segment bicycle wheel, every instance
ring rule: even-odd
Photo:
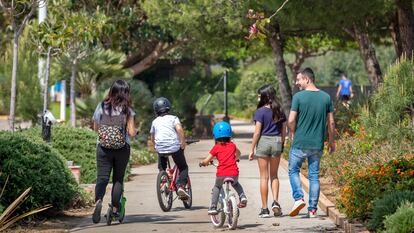
[[[234,196],[230,196],[228,204],[229,206],[228,224],[229,229],[236,229],[239,215],[239,210],[237,206],[236,198]]]
[[[214,227],[222,227],[224,224],[226,217],[226,216],[223,209],[224,207],[222,202],[221,199],[220,200],[217,207],[218,213],[217,215],[210,215],[210,219]]]
[[[185,187],[186,190],[189,195],[189,196],[190,197],[185,200],[183,200],[184,207],[187,209],[190,209],[192,205],[192,191],[190,179],[188,177],[188,181]]]
[[[112,207],[110,207],[107,209],[106,220],[107,225],[111,225],[113,216],[112,215]]]
[[[170,182],[168,175],[165,171],[160,171],[157,177],[156,188],[158,201],[161,209],[165,212],[169,211],[171,209],[172,205],[173,197],[173,193],[169,190]]]

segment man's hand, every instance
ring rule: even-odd
[[[250,161],[253,160],[254,156],[254,152],[252,152],[254,151],[250,152],[249,157],[248,157]]]
[[[186,142],[182,143],[179,144],[181,144],[180,147],[182,150],[185,150],[186,144]]]
[[[336,148],[335,143],[336,142],[329,142],[328,145],[328,150],[330,154],[334,153]]]

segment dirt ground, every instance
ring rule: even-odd
[[[327,177],[321,177],[320,179],[321,191],[331,202],[335,204],[336,202],[336,198],[338,197],[339,193],[339,187],[336,186],[331,178]]]

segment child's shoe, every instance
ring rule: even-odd
[[[239,203],[238,206],[239,208],[243,208],[246,207],[248,199],[247,198],[245,194],[241,194],[240,197]]]
[[[179,187],[177,191],[177,193],[181,200],[186,200],[190,197],[188,193],[187,193],[183,187]]]
[[[208,210],[208,214],[211,215],[217,215],[218,214],[217,207],[215,206],[211,206]]]

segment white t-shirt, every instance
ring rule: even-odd
[[[180,143],[178,134],[175,128],[177,124],[180,124],[178,117],[173,115],[166,115],[162,116],[159,116],[155,119],[153,121],[151,126],[150,133],[154,135],[155,143],[155,148],[158,153],[172,153],[177,152],[180,148]]]

